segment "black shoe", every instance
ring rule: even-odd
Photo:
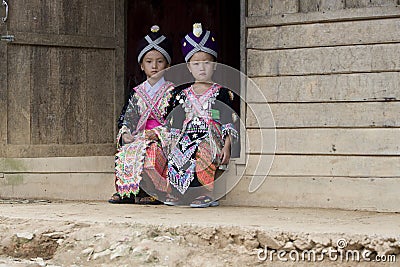
[[[135,197],[131,195],[128,197],[121,197],[118,193],[114,193],[110,199],[108,201],[109,203],[114,204],[135,204]]]

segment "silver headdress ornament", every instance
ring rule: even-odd
[[[196,37],[200,37],[202,33],[202,24],[200,23],[197,23],[193,24],[193,33]]]
[[[157,25],[153,25],[151,28],[151,32],[153,32],[154,33],[159,31],[160,27]]]

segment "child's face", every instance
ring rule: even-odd
[[[153,77],[151,78],[161,77],[162,73],[161,71],[165,69],[169,66],[165,58],[159,51],[155,50],[151,50],[145,54],[142,60],[141,67],[141,68],[145,73],[147,77],[148,78]],[[155,75],[159,73],[161,74],[159,75]]]
[[[213,56],[207,53],[203,52],[196,52],[190,59],[188,65],[189,70],[192,74],[196,81],[201,82],[210,82],[216,66]]]

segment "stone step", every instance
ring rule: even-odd
[[[378,266],[396,266],[395,260],[400,256],[400,215],[396,213],[384,213],[319,209],[300,209],[220,206],[215,208],[197,209],[181,207],[129,205],[116,205],[100,202],[49,202],[42,201],[14,202],[7,201],[0,205],[0,265],[8,255],[12,260],[16,257],[35,259],[39,262],[41,257],[48,266],[74,265],[79,266],[119,266],[129,263],[135,263],[141,266],[239,266],[252,266],[272,263],[273,266],[343,266],[371,266],[370,259],[385,261]]]

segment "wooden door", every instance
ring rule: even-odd
[[[7,89],[6,91],[7,85],[7,78],[6,80],[7,66],[6,62],[7,54],[7,46],[5,41],[0,41],[0,144],[1,148],[0,151],[4,151],[3,147],[6,142],[7,132]],[[7,34],[7,24],[2,22],[2,18],[5,18],[6,14],[5,13],[5,7],[0,4],[0,36],[3,36]]]
[[[111,155],[114,153],[114,142],[116,131],[115,122],[123,101],[124,77],[124,0],[9,0],[9,17],[5,24],[0,26],[1,34],[14,35],[14,42],[0,42],[0,84],[1,88],[0,95],[0,157],[41,157]]]

